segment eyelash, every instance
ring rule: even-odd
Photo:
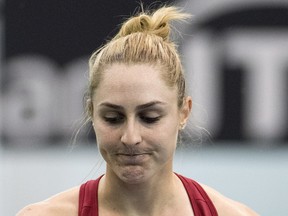
[[[158,122],[159,121],[161,117],[160,116],[154,117],[149,117],[141,116],[140,119],[144,122],[148,124],[152,124]]]
[[[103,119],[108,123],[112,125],[122,124],[121,123],[125,121],[125,116],[118,114],[117,116],[113,117],[105,117],[104,115]],[[142,121],[147,124],[153,124],[157,122],[161,119],[161,116],[153,117],[140,116],[141,121]]]
[[[106,122],[113,125],[119,124],[123,122],[125,117],[121,115],[118,115],[114,117],[105,117],[105,116],[103,117]]]

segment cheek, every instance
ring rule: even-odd
[[[108,163],[111,161],[111,157],[110,159],[111,154],[116,151],[116,147],[115,143],[117,143],[117,139],[115,133],[111,133],[111,130],[108,130],[107,128],[99,126],[98,126],[94,128],[96,136],[97,147],[99,152],[105,161]]]
[[[165,142],[165,144],[169,150],[167,151],[171,151],[174,152],[177,146],[178,135],[179,129],[177,121],[173,122],[168,122],[166,128],[163,129],[162,132],[160,132]]]
[[[177,137],[179,128],[179,126],[178,122],[179,122],[178,118],[174,117],[177,115],[172,116],[172,117],[167,119],[163,125],[163,128],[161,128],[161,133],[167,134],[165,135],[171,139],[173,137]]]
[[[155,140],[156,138],[156,143],[160,143],[158,144],[162,146],[160,147],[165,149],[168,151],[175,149],[177,144],[178,134],[178,127],[177,120],[171,119],[167,119],[167,121],[163,122],[160,127],[155,127],[155,128],[151,133],[150,137]]]
[[[112,130],[114,131],[112,132],[111,128],[108,127],[103,124],[99,123],[95,123],[96,127],[95,125],[94,129],[96,137],[97,144],[99,149],[108,148],[117,142],[118,134],[116,130]]]

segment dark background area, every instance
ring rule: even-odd
[[[87,0],[83,1],[71,0],[67,1],[51,0],[47,1],[31,0],[11,0],[5,2],[5,47],[4,56],[7,58],[17,55],[33,53],[44,55],[54,60],[59,64],[62,65],[80,56],[89,55],[102,44],[116,33],[120,24],[127,18],[141,10],[139,1],[127,1]],[[145,0],[144,8],[153,8],[163,4],[168,4],[174,1],[159,1]]]

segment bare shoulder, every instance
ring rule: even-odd
[[[259,216],[258,214],[251,209],[245,205],[236,201],[230,199],[224,196],[212,188],[206,185],[201,184],[201,185],[204,189],[212,201],[217,210],[219,216]]]
[[[68,215],[71,216],[77,216],[78,214],[78,203],[79,197],[78,199],[79,191],[79,186],[74,188],[73,188],[55,195],[48,199],[41,202],[32,204],[25,207],[21,210],[18,212],[16,216],[52,216],[50,215],[57,216],[59,215],[64,216]]]

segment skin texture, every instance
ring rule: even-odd
[[[181,182],[174,174],[172,165],[179,131],[188,119],[192,106],[191,98],[187,97],[183,102],[183,106],[179,108],[177,104],[177,89],[168,87],[161,77],[161,72],[159,68],[144,64],[136,65],[113,64],[105,70],[105,74],[92,99],[93,107],[93,125],[97,138],[98,147],[106,163],[106,174],[100,181],[98,193],[99,201],[99,215],[104,216],[141,216],[145,215],[154,216],[170,216],[174,215],[193,216],[193,212],[186,192]],[[79,186],[40,203],[28,206],[19,212],[18,216],[51,215],[77,215]],[[208,186],[203,185],[214,204],[220,216],[252,216],[258,215],[245,206],[227,198]]]
[[[103,213],[108,215],[111,209],[117,209],[121,215],[159,215],[163,214],[163,204],[168,211],[164,215],[173,215],[173,208],[181,204],[179,201],[175,202],[176,197],[182,196],[176,192],[180,183],[174,175],[172,169],[173,158],[176,146],[178,133],[181,123],[185,123],[189,115],[191,107],[190,98],[181,109],[178,108],[177,101],[177,89],[168,87],[161,77],[159,69],[146,65],[139,65],[129,66],[121,64],[116,64],[108,68],[102,82],[96,91],[93,100],[93,121],[97,139],[98,147],[103,157],[107,164],[106,169],[106,174],[100,185],[100,200],[109,200],[109,203],[103,202],[100,209]],[[116,199],[112,194],[123,194],[123,199]],[[182,211],[184,215],[191,214],[191,208],[188,210]],[[184,192],[183,200],[189,203],[188,198]],[[171,191],[166,190],[171,187]],[[171,203],[168,207],[166,203]],[[155,209],[150,207],[154,205]]]
[[[103,81],[98,88],[94,96],[93,103],[94,110],[93,115],[94,128],[96,133],[98,147],[104,159],[107,163],[107,168],[106,177],[114,179],[116,177],[129,184],[137,184],[145,182],[152,179],[160,173],[166,173],[172,171],[173,156],[175,151],[179,127],[181,122],[185,122],[189,111],[185,114],[180,112],[177,105],[177,90],[168,88],[160,77],[160,73],[155,69],[146,65],[126,66],[117,64],[107,69],[106,74]]]

